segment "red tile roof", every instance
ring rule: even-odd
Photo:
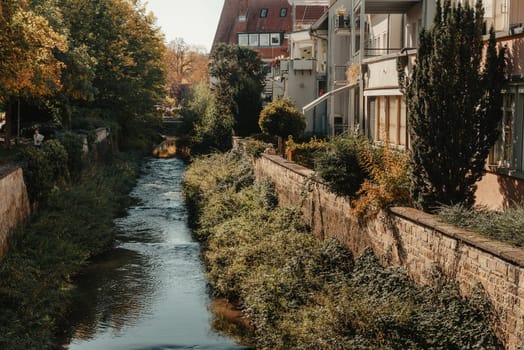
[[[292,8],[287,0],[225,0],[218,26],[215,35],[213,46],[214,47],[220,43],[238,44],[237,33],[254,33],[279,32],[288,33],[292,31],[293,19]],[[296,7],[295,15],[297,27],[314,23],[317,19],[321,17],[326,8],[322,6],[310,6],[300,5]],[[270,59],[278,56],[287,54],[287,40],[284,40],[283,45],[278,47],[265,47],[255,48],[260,54],[263,59]],[[262,9],[267,9],[267,17],[261,17],[261,13]],[[279,16],[283,8],[287,9],[284,17]],[[246,16],[244,21],[239,20],[241,16]]]

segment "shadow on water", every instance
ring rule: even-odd
[[[181,181],[185,165],[181,159],[151,159],[144,166],[137,184],[131,195],[137,198],[136,204],[128,209],[127,216],[114,220],[118,231],[116,247],[106,254],[97,258],[78,278],[76,284],[76,296],[69,320],[69,325],[65,331],[67,340],[63,348],[73,350],[83,349],[126,350],[212,349],[219,350],[248,349],[238,345],[227,330],[236,328],[236,318],[217,316],[216,302],[212,304],[207,291],[207,283],[200,257],[200,246],[192,238],[187,222],[187,215],[182,190]],[[228,320],[233,321],[231,328],[223,324]]]

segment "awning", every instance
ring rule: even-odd
[[[392,88],[388,89],[381,89],[365,90],[364,92],[364,96],[401,96],[404,94],[397,88]]]
[[[319,104],[330,97],[343,91],[350,88],[358,86],[358,84],[349,84],[344,86],[343,86],[334,90],[329,91],[324,94],[311,102],[302,108],[302,113],[304,114],[308,111],[312,109]]]

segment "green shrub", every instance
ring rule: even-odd
[[[245,159],[238,152],[229,152],[227,153],[217,153],[196,158],[192,164],[187,169],[184,175],[183,184],[189,215],[189,223],[194,226],[197,222],[197,219],[200,215],[200,208],[202,208],[209,195],[214,191],[222,192],[229,188],[237,191],[244,187],[253,183],[254,177],[252,165],[249,160]]]
[[[328,143],[324,140],[314,137],[307,142],[298,143],[294,143],[292,138],[288,139],[287,147],[293,149],[292,154],[292,160],[296,163],[310,169],[315,169],[315,159],[327,151]]]
[[[25,181],[31,201],[44,199],[55,189],[68,183],[70,175],[67,167],[68,161],[68,155],[66,150],[58,140],[49,140],[40,147],[27,147],[22,150],[19,155],[23,168]]]
[[[319,177],[324,181],[331,191],[338,195],[354,197],[364,180],[369,175],[361,164],[359,158],[359,152],[362,142],[360,138],[353,136],[339,136],[330,141],[327,147],[327,152],[320,154],[315,163],[315,169]]]
[[[268,143],[261,141],[253,139],[246,139],[243,143],[243,148],[247,155],[248,155],[254,158],[258,158],[268,147]]]
[[[71,278],[95,255],[99,254],[111,246],[114,237],[113,220],[123,202],[119,201],[131,188],[138,171],[137,163],[124,165],[120,160],[115,160],[113,166],[104,168],[98,167],[88,169],[81,177],[78,182],[64,188],[59,188],[49,193],[48,200],[42,203],[38,212],[27,225],[21,227],[10,238],[7,252],[0,261],[0,279],[2,283],[0,290],[0,348],[13,350],[24,349],[50,349],[60,347],[57,330],[67,315],[72,292]]]
[[[214,156],[216,170],[206,157],[192,164],[193,169],[206,169],[207,176],[201,171],[189,181],[199,195],[200,226],[198,232],[205,241],[204,257],[212,290],[216,297],[224,297],[241,305],[253,331],[244,342],[255,345],[257,349],[479,349],[504,349],[487,324],[492,317],[490,306],[480,296],[469,299],[462,298],[454,285],[443,279],[437,279],[433,286],[417,287],[402,270],[395,268],[383,268],[370,250],[355,262],[350,252],[335,239],[319,242],[306,228],[299,210],[276,207],[276,196],[271,185],[264,182],[256,182],[252,185],[247,181],[226,186],[212,177],[217,173],[234,172],[223,163],[227,156]]]
[[[82,169],[84,165],[83,156],[84,158],[83,147],[83,143],[84,139],[84,135],[71,132],[62,132],[55,135],[57,139],[64,147],[68,155],[67,166],[71,176],[75,177],[79,176]]]

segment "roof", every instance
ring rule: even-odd
[[[220,43],[234,44],[238,44],[238,33],[289,33],[293,31],[293,9],[288,0],[225,0],[213,43],[213,48]],[[300,5],[297,3],[295,10],[296,27],[304,27],[313,24],[316,20],[322,16],[327,9],[327,6],[319,5]],[[272,58],[287,53],[287,40],[284,40],[282,46],[273,48],[261,47],[256,49],[261,54],[262,58]],[[281,11],[285,12],[285,16],[281,16]]]

